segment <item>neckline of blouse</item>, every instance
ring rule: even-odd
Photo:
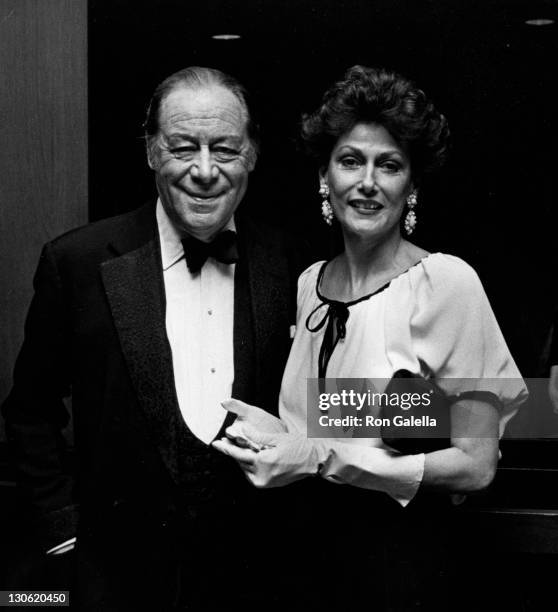
[[[421,258],[402,272],[395,276],[382,286],[376,290],[357,299],[351,301],[345,302],[328,298],[320,292],[320,285],[327,266],[331,260],[325,261],[322,265],[318,274],[316,285],[316,293],[318,297],[323,303],[330,304],[341,304],[347,307],[353,306],[374,296],[380,293],[389,287],[393,281],[408,273],[411,270],[436,253],[429,253]]]

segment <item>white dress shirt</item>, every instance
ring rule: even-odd
[[[162,263],[166,300],[166,329],[171,349],[175,384],[179,406],[185,422],[194,435],[207,444],[213,440],[223,424],[226,412],[219,402],[231,396],[234,376],[233,348],[234,283],[235,265],[222,264],[210,256],[199,272],[192,274],[187,267],[180,235],[170,221],[159,199],[156,214],[161,247]],[[236,229],[232,218],[224,229]]]
[[[174,377],[179,406],[185,422],[193,434],[208,445],[213,440],[219,431],[227,414],[220,402],[231,396],[234,376],[233,349],[234,283],[235,265],[223,264],[210,257],[199,272],[192,274],[187,267],[180,235],[171,223],[159,198],[156,209],[156,216],[161,247],[162,263],[166,300],[166,329],[172,353]],[[48,550],[47,554],[62,554],[73,549],[77,541],[74,537]],[[236,229],[232,218],[224,229]]]

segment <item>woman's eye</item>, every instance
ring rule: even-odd
[[[384,162],[382,165],[383,168],[389,172],[398,172],[400,169],[400,165],[395,162],[391,162],[387,161],[389,162]]]
[[[340,161],[342,167],[349,168],[354,168],[358,166],[359,164],[359,160],[353,157],[342,157]]]

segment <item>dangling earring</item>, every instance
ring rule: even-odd
[[[333,218],[333,210],[330,203],[328,199],[330,192],[328,185],[325,183],[321,183],[319,193],[323,198],[321,211],[325,222],[331,226]]]
[[[413,190],[409,195],[406,200],[408,211],[404,221],[404,228],[407,235],[411,235],[416,227],[417,221],[417,217],[414,209],[417,204],[417,191]]]

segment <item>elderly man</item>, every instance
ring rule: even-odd
[[[44,246],[34,283],[35,293],[28,316],[24,343],[15,368],[14,387],[3,408],[9,438],[14,447],[22,492],[37,521],[45,549],[54,554],[69,550],[76,540],[77,591],[71,594],[81,609],[104,610],[215,609],[223,603],[242,602],[242,589],[228,589],[253,558],[260,565],[251,536],[258,536],[257,521],[266,518],[261,501],[271,494],[252,491],[235,464],[211,448],[210,441],[221,435],[230,421],[219,402],[230,395],[275,412],[280,381],[289,346],[298,268],[283,237],[234,213],[243,199],[257,156],[257,134],[247,106],[245,91],[236,80],[214,69],[191,67],[174,74],[156,87],[145,124],[149,167],[154,170],[159,199],[135,211],[70,232]],[[64,471],[62,433],[68,419],[63,399],[72,396],[77,466],[75,478]],[[230,550],[234,550],[234,565],[227,562]]]

